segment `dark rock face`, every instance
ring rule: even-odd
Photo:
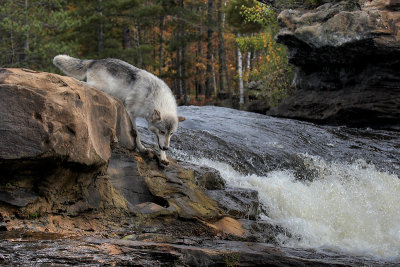
[[[343,124],[351,126],[367,126],[400,129],[400,37],[399,32],[400,20],[399,1],[372,0],[372,1],[359,0],[325,4],[311,11],[285,10],[279,16],[278,21],[283,28],[276,39],[288,47],[290,62],[297,66],[297,73],[294,81],[296,88],[295,94],[269,113],[271,115],[301,119],[323,123],[338,124]]]

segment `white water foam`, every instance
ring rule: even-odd
[[[292,237],[281,235],[277,237],[282,246],[309,248],[333,249],[356,255],[371,256],[381,258],[392,259],[400,257],[400,179],[396,175],[378,171],[375,167],[361,160],[351,164],[329,163],[317,157],[304,156],[310,167],[318,172],[318,177],[312,181],[300,181],[289,171],[273,171],[264,177],[240,174],[227,164],[206,159],[198,159],[192,160],[195,164],[208,166],[219,170],[223,178],[227,181],[227,185],[258,190],[261,203],[268,209],[268,215],[265,219],[274,224],[284,227],[291,233]]]

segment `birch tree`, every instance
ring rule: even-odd
[[[241,108],[244,104],[244,91],[243,72],[243,64],[242,53],[240,49],[239,45],[237,45],[237,67],[239,83],[239,103]],[[238,38],[240,38],[240,34],[238,32],[237,37]]]
[[[224,15],[222,11],[222,6],[223,2],[222,0],[218,0],[217,20],[218,34],[218,51],[219,69],[218,74],[219,72],[219,77],[220,91],[225,92],[225,88],[227,91],[227,95],[230,100],[231,97],[231,92],[227,69],[226,53],[225,48],[225,43],[223,34],[224,24]]]

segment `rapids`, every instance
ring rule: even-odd
[[[258,114],[213,106],[199,107],[179,107],[179,114],[187,118],[180,125],[180,129],[171,142],[173,157],[200,165],[208,166],[219,170],[228,185],[258,190],[260,200],[266,212],[260,219],[283,228],[285,232],[275,232],[277,242],[284,247],[321,250],[327,252],[332,251],[355,256],[386,260],[400,260],[400,134],[396,132],[368,129],[356,129],[337,126],[321,126],[294,120],[275,118]],[[147,133],[144,139],[147,143],[153,142],[151,134]],[[141,121],[140,134],[146,131],[142,128],[145,124]]]

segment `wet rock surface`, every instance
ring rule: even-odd
[[[277,37],[278,41],[284,44],[288,47],[290,62],[296,66],[295,87],[294,95],[272,110],[268,114],[277,116],[302,119],[322,123],[345,125],[358,127],[363,126],[389,128],[398,130],[400,126],[400,74],[400,51],[399,38],[400,12],[398,8],[398,1],[375,0],[369,1],[344,1],[324,4],[313,10],[285,10],[279,16],[278,21],[282,28]]]
[[[162,236],[148,235],[146,240],[131,240],[132,237],[122,240],[89,237],[77,238],[69,238],[54,234],[24,232],[2,232],[0,236],[0,264],[7,265],[20,265],[29,264],[72,266],[76,265],[83,266],[121,266],[125,265],[136,266],[258,266],[360,266],[358,262],[350,259],[343,260],[340,256],[333,253],[328,257],[321,258],[321,255],[314,251],[309,251],[306,258],[298,258],[298,251],[291,249],[278,250],[270,244],[235,241],[213,240],[205,237],[199,238],[182,236],[178,238],[169,237],[164,239],[169,241],[168,243],[162,242]],[[384,264],[377,261],[366,261],[365,264],[373,266],[396,266],[389,263]]]
[[[258,198],[258,192],[254,190],[245,189],[239,188],[225,188],[221,190],[208,190],[206,194],[210,197],[218,202],[219,206],[223,208],[226,213],[235,218],[247,218],[255,220],[259,217],[261,210],[261,205]]]
[[[397,160],[400,156],[399,146],[400,136],[397,132],[382,130],[362,129],[343,127],[322,126],[307,122],[279,118],[225,108],[208,106],[202,107],[182,107],[178,110],[181,115],[186,117],[185,121],[181,123],[178,133],[171,138],[172,154],[176,158],[185,161],[189,159],[206,159],[228,163],[233,168],[240,173],[247,174],[267,175],[270,171],[279,170],[290,170],[300,179],[312,180],[316,171],[303,156],[311,155],[320,157],[327,161],[345,162],[350,163],[357,159],[363,159],[369,163],[373,164],[380,170],[400,175],[400,162]],[[152,136],[143,129],[144,123],[139,131],[143,132],[145,141],[151,142]]]

